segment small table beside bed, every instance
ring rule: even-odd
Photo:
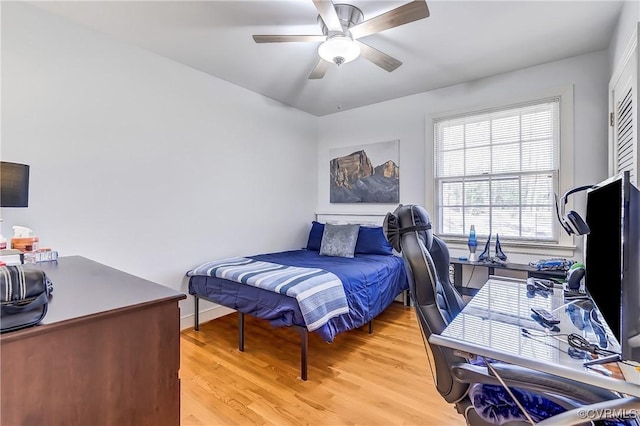
[[[313,221],[306,249],[231,258],[208,262],[188,272],[189,280],[189,293],[194,296],[195,310],[195,330],[199,329],[199,298],[237,310],[239,314],[239,350],[244,351],[244,313],[267,320],[275,327],[293,327],[301,336],[301,380],[307,380],[307,364],[308,332],[315,332],[329,344],[340,333],[369,324],[369,333],[372,333],[372,320],[383,311],[402,293],[409,289],[403,259],[395,255],[385,238],[381,227],[323,224]]]

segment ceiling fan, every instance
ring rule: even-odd
[[[329,0],[312,0],[319,14],[317,20],[321,27],[323,35],[252,35],[255,43],[301,42],[323,42],[318,48],[320,58],[308,78],[321,80],[332,63],[339,65],[352,61],[361,55],[366,59],[389,72],[393,71],[400,66],[402,62],[360,41],[359,39],[385,30],[403,25],[429,16],[429,11],[425,0],[415,0],[365,21],[362,11],[358,8],[349,4],[334,4]]]

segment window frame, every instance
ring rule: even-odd
[[[538,91],[525,96],[482,104],[439,113],[426,116],[425,125],[425,152],[432,154],[426,159],[425,206],[428,212],[432,212],[432,222],[439,220],[437,216],[438,196],[436,173],[436,165],[435,122],[461,116],[486,113],[493,110],[506,109],[512,107],[516,108],[521,105],[534,103],[538,101],[543,102],[553,98],[559,99],[559,144],[558,161],[557,186],[560,195],[574,187],[574,135],[573,124],[574,118],[573,85],[569,85]],[[547,258],[552,256],[565,257],[572,257],[576,248],[573,237],[567,234],[555,220],[554,225],[556,229],[552,231],[558,236],[557,242],[552,241],[546,242],[530,240],[517,240],[500,241],[503,248],[516,250],[520,253],[536,255],[542,255]],[[442,237],[451,248],[468,250],[466,243],[466,238],[446,236]],[[573,207],[571,198],[566,211]],[[437,229],[438,222],[433,228]]]

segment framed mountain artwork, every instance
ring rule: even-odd
[[[399,203],[399,140],[375,143],[359,146],[354,146],[332,149],[330,153],[330,203],[384,203],[395,204]]]

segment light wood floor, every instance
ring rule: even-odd
[[[237,314],[232,314],[201,325],[199,333],[191,329],[181,332],[181,425],[402,425],[464,425],[463,418],[435,391],[420,331],[412,309],[395,302],[374,321],[374,333],[369,336],[367,327],[340,334],[332,344],[327,344],[314,333],[309,334],[309,375],[307,383],[299,379],[299,336],[295,331],[284,328],[273,328],[265,321],[245,316],[245,353],[237,350]]]

